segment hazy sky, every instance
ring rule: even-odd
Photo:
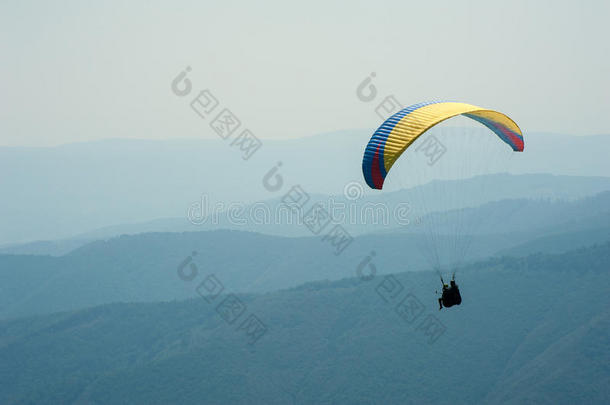
[[[127,2],[39,1],[3,1],[0,7],[0,145],[48,145],[115,137],[152,138],[217,137],[207,124],[190,109],[189,103],[199,90],[209,89],[224,107],[228,107],[260,138],[296,137],[340,129],[376,127],[379,121],[373,109],[384,97],[392,94],[404,105],[431,99],[460,100],[503,111],[515,119],[524,130],[584,134],[610,133],[610,55],[608,19],[610,7],[609,1],[461,1],[331,2],[327,1],[207,2],[131,1]],[[191,66],[192,96],[179,98],[170,91],[171,80],[187,66]],[[356,98],[356,86],[373,71],[379,96],[368,104]]]

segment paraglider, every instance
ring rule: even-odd
[[[441,122],[457,116],[464,116],[478,122],[493,132],[485,133],[476,142],[489,142],[489,135],[508,145],[510,149],[496,147],[497,142],[493,141],[493,148],[521,153],[524,149],[524,136],[517,124],[505,114],[492,110],[465,103],[432,101],[416,104],[403,109],[389,118],[374,132],[365,149],[362,164],[362,170],[365,181],[370,188],[381,190],[390,170],[400,157],[425,133]],[[426,214],[430,228],[427,233],[421,232],[422,238],[427,238],[428,245],[421,250],[423,255],[425,250],[430,256],[429,260],[439,274],[443,265],[456,266],[463,258],[472,238],[466,231],[469,223],[459,222],[467,203],[460,206],[455,204],[457,199],[448,191],[434,187],[435,193],[424,194],[419,208],[429,206],[430,211]],[[467,139],[456,139],[458,132],[450,139],[456,143],[456,155],[450,163],[464,161],[467,168],[476,166],[471,163],[480,159],[466,144]],[[449,286],[443,283],[442,297],[438,299],[440,309],[461,304],[461,297],[455,278],[455,272]],[[441,243],[445,243],[445,250],[453,250],[456,256],[462,255],[460,259],[451,261],[443,261],[440,257],[442,252]],[[431,168],[419,165],[414,159],[413,167],[405,174],[416,177],[416,173],[429,172]],[[454,176],[454,172],[464,175],[468,170],[459,170],[448,164],[449,177]],[[493,158],[492,153],[480,153],[481,158]],[[455,233],[455,239],[449,240],[450,229]],[[445,200],[447,204],[444,210],[439,209]],[[468,194],[458,188],[452,188],[463,194]],[[417,194],[417,190],[411,189],[411,195]],[[459,241],[460,237],[466,241]],[[417,151],[415,146],[413,153]],[[425,143],[427,139],[422,138]]]
[[[458,287],[454,279],[455,274],[450,282],[450,286],[446,285],[441,276],[441,283],[443,284],[442,293],[442,297],[438,298],[439,306],[439,311],[444,307],[448,308],[455,305],[460,305],[462,301],[461,295]]]

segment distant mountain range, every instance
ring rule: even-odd
[[[459,227],[462,233],[492,233],[503,218],[504,225],[508,224],[507,218],[517,223],[514,228],[526,229],[533,216],[555,220],[551,216],[565,215],[561,222],[570,218],[583,219],[582,214],[564,211],[570,201],[610,190],[610,177],[581,177],[540,174],[518,175],[496,174],[455,181],[437,181],[417,187],[392,192],[362,193],[365,189],[360,183],[352,183],[354,195],[344,194],[332,196],[310,193],[309,200],[301,212],[289,208],[281,197],[274,198],[250,204],[225,205],[219,210],[210,199],[193,201],[189,218],[185,209],[183,217],[165,218],[152,221],[106,227],[64,239],[13,244],[0,247],[0,253],[62,255],[91,241],[110,238],[124,234],[135,234],[147,232],[174,232],[230,229],[293,237],[312,235],[300,218],[317,203],[325,207],[335,223],[339,223],[354,235],[376,232],[430,232],[428,224],[432,224],[434,233],[455,233]],[[490,202],[498,202],[497,206],[489,205],[485,211],[463,209],[479,207]],[[521,199],[519,205],[500,200]],[[540,225],[540,218],[533,218],[534,224]],[[533,212],[534,206],[528,207],[531,201],[539,211]],[[591,215],[601,211],[597,205]],[[542,199],[548,204],[538,204]],[[508,204],[503,210],[501,204]],[[529,215],[522,215],[529,210]],[[503,232],[510,231],[504,227]]]
[[[610,288],[610,243],[555,255],[538,254],[522,258],[496,258],[465,267],[458,276],[463,298],[462,306],[438,311],[434,292],[439,281],[428,273],[399,273],[388,278],[378,275],[370,280],[351,278],[333,282],[318,282],[262,295],[207,295],[180,302],[106,305],[79,311],[0,322],[0,402],[4,404],[38,403],[51,404],[147,403],[280,404],[506,404],[549,403],[561,405],[606,403],[610,395],[608,360],[610,356],[610,311],[607,305]],[[95,247],[79,252],[86,257]],[[239,310],[226,311],[228,304]],[[36,258],[43,267],[45,258]],[[95,284],[87,292],[95,294]]]
[[[337,132],[293,140],[281,141],[266,140],[262,148],[248,160],[243,160],[240,152],[220,140],[182,141],[163,141],[113,140],[72,144],[51,148],[0,147],[0,188],[2,192],[2,215],[0,219],[0,244],[63,239],[104,227],[146,222],[160,218],[184,218],[190,206],[205,195],[211,203],[252,203],[281,197],[295,184],[312,194],[341,195],[347,185],[355,181],[362,182],[361,167],[362,152],[371,132],[358,130]],[[610,176],[610,164],[606,156],[610,147],[610,136],[575,136],[540,134],[526,134],[526,151],[512,159],[510,170],[513,174],[536,173],[577,176]],[[262,185],[262,179],[278,162],[282,162],[280,173],[285,183],[282,190],[271,192]],[[551,189],[551,194],[564,195],[557,189]],[[588,193],[603,191],[597,187]],[[476,155],[476,149],[468,152]]]
[[[577,248],[610,241],[610,193],[603,193],[574,201],[524,200],[503,200],[467,210],[462,217],[490,217],[478,229],[476,233],[459,235],[449,233],[436,235],[432,240],[427,234],[408,231],[383,232],[353,236],[353,240],[338,256],[326,231],[317,236],[289,238],[255,233],[226,230],[173,233],[148,233],[129,235],[91,242],[60,257],[25,255],[0,255],[0,319],[74,309],[114,302],[163,301],[188,298],[196,295],[194,288],[179,277],[176,269],[189,255],[201,274],[214,274],[230,289],[237,292],[267,292],[317,280],[335,280],[351,276],[368,255],[374,255],[375,270],[380,274],[401,271],[431,270],[440,263],[448,273],[450,265],[462,265],[494,255],[523,256],[538,252],[559,253]]]

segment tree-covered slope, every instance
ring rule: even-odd
[[[145,404],[186,403],[225,404],[399,404],[544,403],[555,404],[598,403],[609,398],[607,362],[603,360],[609,344],[607,297],[610,291],[610,244],[554,255],[536,255],[518,259],[498,258],[467,267],[457,274],[464,300],[460,307],[439,311],[435,301],[436,276],[425,272],[396,274],[395,279],[379,276],[367,281],[356,278],[333,282],[310,283],[297,288],[253,296],[238,296],[245,311],[232,324],[221,306],[229,296],[164,303],[107,305],[81,311],[0,322],[0,402],[4,403]],[[267,328],[254,344],[242,322],[254,314]]]

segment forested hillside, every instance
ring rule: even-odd
[[[434,292],[439,283],[433,272],[401,273],[391,277],[379,276],[367,281],[358,278],[306,284],[297,288],[261,295],[225,295],[164,303],[107,305],[86,310],[4,322],[0,322],[0,403],[62,403],[67,404],[138,403],[161,404],[169,403],[366,404],[496,404],[548,402],[553,404],[602,403],[609,395],[607,361],[610,355],[608,295],[610,291],[610,243],[557,255],[537,255],[516,259],[506,257],[481,262],[458,271],[457,277],[464,298],[462,306],[439,311]],[[227,314],[222,305],[229,299],[239,299],[239,316]],[[262,323],[258,332],[243,323],[253,315]]]

